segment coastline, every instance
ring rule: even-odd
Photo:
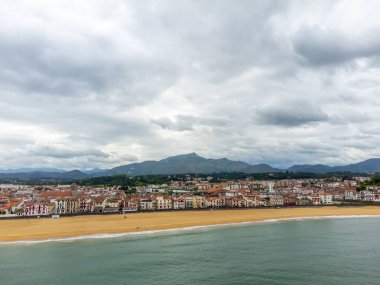
[[[218,210],[165,212],[122,214],[99,216],[86,216],[64,217],[57,219],[38,219],[0,220],[0,244],[29,243],[52,241],[75,240],[89,238],[106,238],[130,235],[136,235],[179,230],[188,230],[213,226],[226,226],[238,224],[246,224],[264,222],[288,221],[305,219],[342,218],[380,217],[380,207],[369,206],[359,207],[328,207],[315,208],[294,208],[262,209]]]

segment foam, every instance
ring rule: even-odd
[[[69,242],[87,239],[104,239],[117,238],[129,236],[134,236],[151,235],[165,233],[188,231],[203,229],[236,226],[258,224],[265,224],[296,221],[313,220],[336,219],[347,219],[370,218],[380,218],[380,215],[336,215],[334,216],[308,216],[302,217],[282,218],[270,219],[259,221],[252,221],[220,224],[196,226],[166,229],[154,230],[150,230],[135,232],[121,233],[99,234],[82,235],[78,236],[53,238],[34,240],[15,241],[5,242],[0,242],[0,245],[29,245],[52,242]]]

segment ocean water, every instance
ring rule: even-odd
[[[138,236],[134,235],[112,238],[46,242],[45,243],[0,245],[0,285],[49,284],[89,284],[94,285],[117,284],[166,284],[329,284],[380,284],[380,218],[302,220],[240,225],[158,233]]]

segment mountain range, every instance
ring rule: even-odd
[[[256,164],[252,165],[245,162],[230,160],[226,158],[216,159],[209,159],[199,156],[194,152],[189,154],[179,155],[170,157],[157,161],[147,161],[118,166],[108,170],[98,169],[87,171],[74,170],[70,171],[62,171],[58,169],[51,170],[47,169],[30,171],[23,171],[17,170],[0,173],[0,179],[21,179],[25,180],[36,179],[54,179],[71,180],[82,179],[91,177],[110,176],[120,174],[125,174],[132,176],[155,174],[165,174],[208,173],[233,172],[256,173],[294,172],[303,173],[316,173],[321,174],[331,172],[337,172],[370,173],[380,172],[380,158],[373,158],[355,164],[351,164],[343,166],[331,166],[319,164],[311,165],[294,165],[286,169],[282,169],[274,168],[267,164]]]

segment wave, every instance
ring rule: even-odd
[[[61,237],[44,239],[34,240],[13,241],[5,242],[0,242],[0,246],[3,245],[29,245],[52,242],[69,242],[87,239],[106,239],[124,237],[128,236],[155,235],[153,234],[167,233],[179,231],[188,231],[211,228],[237,226],[243,225],[260,224],[264,224],[286,222],[296,221],[311,220],[336,219],[345,219],[368,218],[380,218],[380,215],[338,215],[334,216],[310,216],[300,217],[282,218],[270,219],[259,221],[236,222],[220,224],[205,225],[185,227],[167,229],[153,230],[140,231],[136,232],[120,233],[98,234],[93,234],[76,236],[68,237]]]

